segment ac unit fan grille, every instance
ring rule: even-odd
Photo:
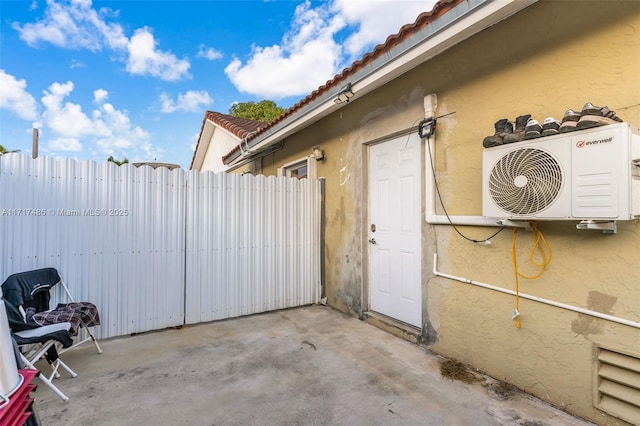
[[[515,215],[525,216],[537,214],[550,206],[559,194],[562,186],[562,170],[558,161],[549,153],[540,149],[530,148],[520,148],[505,154],[494,166],[489,177],[488,185],[490,196],[494,203],[506,212]]]

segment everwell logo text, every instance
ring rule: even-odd
[[[613,135],[612,137],[601,139],[592,140],[588,141],[582,140],[576,142],[576,147],[578,148],[582,148],[586,146],[596,145],[605,143],[609,143],[613,141]]]

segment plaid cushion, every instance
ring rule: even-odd
[[[94,304],[87,302],[71,302],[73,303],[60,304],[54,309],[49,311],[36,313],[31,316],[28,316],[27,321],[39,325],[45,325],[63,322],[71,322],[71,327],[70,333],[75,337],[78,333],[78,329],[82,326],[88,327],[100,325],[100,320],[97,308]]]

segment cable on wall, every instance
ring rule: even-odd
[[[511,250],[515,279],[515,309],[511,319],[515,319],[515,324],[518,329],[521,328],[521,324],[519,308],[519,278],[530,279],[535,279],[539,277],[544,273],[552,258],[552,251],[542,232],[538,227],[536,221],[529,221],[530,225],[534,235],[534,243],[529,253],[529,263],[538,268],[540,272],[531,276],[522,274],[518,269],[517,260],[516,242],[517,238],[518,228],[514,228],[513,232]],[[536,253],[538,253],[540,260],[536,260]]]
[[[452,221],[444,204],[439,187],[435,172],[435,168],[433,158],[431,154],[430,144],[431,138],[426,138],[427,147],[427,151],[430,159],[431,171],[433,176],[435,189],[439,200],[446,217],[450,224],[453,228],[457,234],[466,240],[475,243],[483,243],[490,246],[491,242],[490,240],[496,236],[507,227],[501,227],[498,231],[494,233],[490,236],[484,239],[478,240],[468,237],[462,233]],[[435,130],[435,123],[434,128]]]

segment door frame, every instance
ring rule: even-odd
[[[425,274],[424,252],[425,254],[424,239],[425,226],[423,221],[425,204],[424,166],[425,150],[423,140],[418,140],[420,154],[418,179],[420,183],[419,200],[418,204],[420,219],[419,231],[420,235],[420,296],[420,327],[402,321],[371,309],[371,291],[370,266],[371,259],[369,247],[369,231],[371,213],[369,209],[370,199],[370,179],[371,171],[369,167],[371,158],[371,150],[373,146],[389,142],[402,137],[418,137],[416,129],[406,129],[362,144],[362,167],[363,173],[362,188],[364,196],[364,204],[362,212],[362,229],[363,271],[362,290],[361,294],[363,311],[369,316],[383,318],[397,324],[401,328],[405,328],[422,331],[425,326],[424,321],[425,308],[424,303],[424,290],[423,281]]]

